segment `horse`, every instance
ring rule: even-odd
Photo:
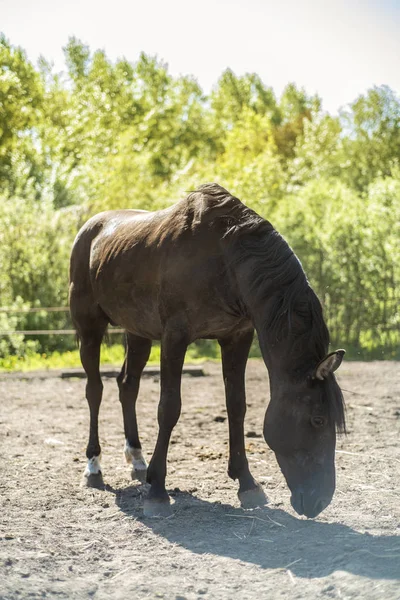
[[[167,454],[171,433],[181,413],[181,375],[187,346],[197,339],[217,339],[220,346],[229,426],[229,477],[239,481],[238,495],[243,508],[263,506],[267,500],[262,488],[250,472],[244,444],[245,392],[245,369],[255,329],[269,377],[270,396],[263,427],[265,441],[273,451],[291,492],[291,505],[298,514],[312,519],[330,504],[335,490],[335,455],[336,433],[345,431],[345,413],[343,396],[334,374],[342,361],[345,350],[328,353],[329,334],[318,298],[309,283],[299,260],[288,244],[272,225],[218,184],[208,182],[171,207],[152,212],[131,209],[102,212],[88,220],[76,237],[71,254],[69,296],[71,316],[79,340],[81,362],[87,375],[86,393],[90,414],[89,439],[86,452],[87,462],[83,480],[90,486],[102,482],[98,420],[103,388],[99,370],[100,346],[108,325],[118,325],[126,331],[126,356],[117,380],[125,433],[125,457],[132,466],[132,476],[151,484],[144,502],[144,516],[166,516],[173,513],[166,488]],[[148,360],[153,340],[160,340],[161,350],[157,440],[149,466],[144,458],[138,432],[135,406],[142,372]]]

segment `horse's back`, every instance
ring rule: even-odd
[[[93,216],[81,227],[74,241],[71,254],[70,275],[71,280],[73,280],[77,270],[85,268],[89,269],[91,247],[93,243],[98,236],[103,235],[110,236],[116,228],[117,223],[127,222],[133,219],[142,220],[146,220],[154,213],[147,211],[136,209],[126,209],[124,210],[114,210],[104,211]]]
[[[162,331],[162,321],[179,312],[189,323],[194,337],[211,337],[230,328],[236,321],[236,287],[229,275],[222,248],[227,228],[239,220],[244,205],[219,186],[208,186],[191,194],[185,199],[166,209],[152,213],[132,210],[110,211],[95,216],[86,223],[77,236],[71,259],[71,286],[82,295],[87,295],[93,305],[100,306],[111,321],[140,336],[159,339]]]
[[[222,235],[219,226],[216,233],[210,225],[213,222],[228,222],[240,212],[244,207],[238,199],[232,196],[223,188],[216,184],[205,184],[195,192],[190,193],[188,197],[165,209],[153,212],[136,209],[113,210],[105,211],[94,216],[85,223],[77,235],[73,246],[71,264],[76,260],[82,261],[82,254],[87,256],[96,247],[111,248],[124,252],[145,238],[147,248],[154,246],[160,248],[165,241],[171,240],[175,245],[189,236],[192,241],[194,236],[199,240],[204,239],[208,241],[213,234]]]
[[[71,255],[70,272],[70,303],[72,316],[78,315],[77,319],[83,319],[101,310],[110,322],[117,324],[138,335],[151,338],[158,338],[161,330],[157,300],[157,291],[159,287],[159,276],[162,251],[158,248],[157,235],[157,228],[164,219],[163,211],[151,212],[131,209],[127,210],[107,211],[94,216],[81,228],[75,240]]]

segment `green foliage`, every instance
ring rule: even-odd
[[[50,352],[56,362],[56,352],[73,351],[73,336],[26,337],[12,332],[20,330],[69,328],[68,314],[26,309],[63,305],[67,303],[69,251],[76,232],[87,217],[106,208],[135,207],[152,210],[164,207],[207,180],[220,182],[274,224],[294,247],[323,303],[335,345],[347,346],[356,357],[397,357],[400,338],[399,294],[400,280],[400,99],[388,86],[376,87],[356,99],[337,119],[323,112],[320,99],[289,83],[279,99],[256,73],[238,77],[230,70],[225,71],[208,98],[191,76],[172,77],[164,63],[142,53],[134,64],[122,59],[112,63],[103,51],[93,51],[73,37],[64,49],[68,72],[57,75],[43,57],[36,68],[28,61],[24,52],[0,36],[0,306],[25,312],[0,312],[0,330],[12,333],[0,337],[0,357],[12,364],[40,360]],[[214,342],[198,342],[191,354],[219,356]]]
[[[384,180],[376,182],[364,197],[337,180],[310,181],[295,195],[289,196],[276,213],[276,221],[283,224],[279,227],[287,237],[306,267],[307,273],[323,304],[328,318],[333,342],[340,345],[344,339],[351,348],[375,348],[383,344],[391,350],[393,343],[392,337],[385,334],[390,320],[393,331],[398,325],[398,285],[400,281],[400,266],[398,245],[399,235],[399,209],[400,193],[399,182]],[[365,338],[366,329],[370,332]]]
[[[378,177],[384,177],[391,176],[394,169],[399,167],[400,161],[400,98],[386,86],[372,88],[365,96],[361,96],[351,105],[350,110],[342,112],[342,120],[345,134],[342,138],[341,158],[342,178],[352,186],[359,190],[364,191],[372,181]]]
[[[32,187],[33,182],[41,177],[40,168],[40,158],[36,148],[35,125],[40,119],[40,111],[43,95],[43,89],[41,79],[39,75],[27,60],[24,52],[19,48],[12,47],[4,35],[0,34],[0,193],[5,192],[11,194],[24,192],[28,188]]]
[[[69,253],[78,223],[76,211],[54,211],[50,202],[42,200],[0,197],[0,306],[20,311],[0,314],[0,328],[5,331],[40,329],[59,329],[65,327],[66,314],[60,312],[49,315],[46,311],[26,312],[22,311],[32,308],[65,306],[67,302]],[[2,338],[0,349],[0,356],[12,352],[22,356],[26,351],[40,347],[45,350],[56,347],[60,340],[48,336],[37,341],[30,339],[28,344],[22,344],[22,335],[12,335]]]
[[[78,349],[62,352],[55,351],[48,353],[42,353],[38,352],[33,348],[29,347],[23,356],[16,354],[7,354],[2,358],[0,354],[0,371],[22,371],[73,368],[82,366]],[[188,347],[185,359],[185,363],[194,363],[206,360],[215,360],[220,358],[219,348],[215,342],[203,341],[207,343],[199,345],[193,344]],[[101,348],[101,365],[122,365],[124,358],[124,349],[122,344],[113,344],[111,345],[103,344]],[[160,344],[153,344],[148,363],[150,365],[160,365]]]

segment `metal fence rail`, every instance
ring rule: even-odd
[[[76,331],[73,329],[62,329],[60,330],[18,330],[0,331],[0,335],[13,335],[17,334],[24,335],[65,335],[76,334]],[[112,329],[112,328],[107,331],[108,334],[118,334],[125,333],[125,329]]]
[[[48,312],[68,312],[70,307],[44,307],[22,308],[16,308],[0,307],[0,312],[7,313],[24,313],[29,314],[27,313]]]

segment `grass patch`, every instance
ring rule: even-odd
[[[48,354],[43,353],[29,352],[23,356],[11,355],[0,359],[0,372],[25,371],[55,369],[81,367],[80,357],[78,348],[77,350],[63,352],[61,353],[56,351]],[[188,347],[185,359],[185,363],[194,363],[206,360],[220,360],[220,354],[219,347],[217,344],[201,343],[199,344],[193,344]],[[101,364],[121,366],[124,360],[124,347],[120,344],[109,345],[103,344],[101,350]],[[155,365],[160,363],[160,344],[154,344],[152,348],[148,364]]]
[[[80,357],[78,348],[70,351],[42,353],[34,352],[27,343],[24,355],[11,355],[4,357],[0,357],[0,372],[26,371],[56,369],[73,368],[81,367]],[[220,348],[216,340],[199,340],[189,346],[185,358],[185,363],[197,363],[207,360],[219,361],[221,357]],[[353,360],[400,359],[399,349],[393,350],[386,348],[379,349],[375,352],[370,352],[351,347],[347,348],[346,359]],[[121,343],[112,345],[104,343],[101,348],[101,364],[113,365],[117,367],[122,366],[124,359],[124,348]],[[160,342],[155,342],[152,347],[148,365],[158,365],[160,361]],[[249,358],[261,358],[261,354],[256,337],[249,352]]]

